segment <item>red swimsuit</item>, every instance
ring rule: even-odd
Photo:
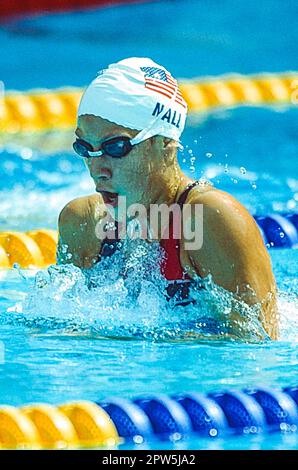
[[[179,239],[174,239],[173,227],[173,223],[171,219],[169,230],[169,238],[167,239],[164,238],[160,240],[160,246],[165,250],[165,256],[162,260],[160,264],[160,268],[162,273],[167,280],[174,280],[189,279],[188,275],[183,269],[181,265],[180,258],[180,246]]]

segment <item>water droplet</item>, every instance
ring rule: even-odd
[[[179,432],[177,432],[173,433],[170,437],[170,440],[174,442],[179,440],[183,437],[182,436]]]
[[[210,152],[207,152],[206,155],[207,158],[210,158],[214,155]]]
[[[246,174],[246,168],[244,167],[240,167],[240,170],[241,174]]]
[[[279,236],[280,234],[280,238],[284,238],[285,236],[284,232],[280,232]]]

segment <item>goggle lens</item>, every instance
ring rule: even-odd
[[[101,147],[104,153],[109,156],[116,158],[120,158],[126,156],[132,149],[132,145],[129,137],[122,137],[120,138],[116,137],[104,142]]]
[[[124,136],[122,137],[116,137],[108,140],[102,143],[101,150],[104,154],[114,158],[120,158],[125,156],[132,150],[133,146],[130,141],[129,137]],[[89,154],[89,152],[96,153],[91,145],[87,142],[81,139],[77,139],[73,144],[73,148],[76,153],[81,157],[86,158],[90,158],[94,156]]]

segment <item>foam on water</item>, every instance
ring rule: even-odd
[[[122,250],[107,258],[88,270],[82,270],[71,264],[67,265],[52,266],[46,271],[37,272],[34,280],[27,280],[30,284],[27,297],[8,309],[5,320],[44,330],[58,330],[63,333],[122,338],[146,338],[154,340],[203,340],[207,339],[256,341],[265,340],[266,335],[258,320],[259,306],[250,307],[238,301],[228,292],[214,284],[211,277],[195,282],[190,291],[190,296],[196,300],[196,304],[185,306],[175,305],[175,300],[167,301],[163,293],[167,282],[160,272],[159,265],[162,254],[159,244],[155,242],[149,243],[143,240],[132,240],[126,239]],[[231,315],[236,309],[238,313],[237,318]]]

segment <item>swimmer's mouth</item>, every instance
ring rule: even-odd
[[[97,193],[98,191],[101,195],[104,201],[104,203],[112,206],[115,207],[118,205],[118,193],[113,193],[108,191],[98,190]]]

